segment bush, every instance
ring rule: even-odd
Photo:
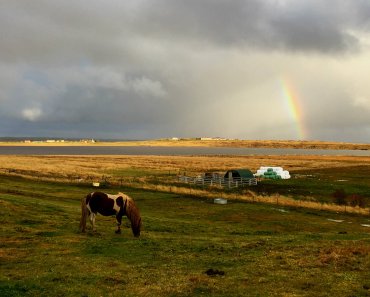
[[[360,195],[356,194],[352,194],[348,199],[351,206],[358,206],[364,208],[366,206],[366,202],[364,198]]]
[[[332,195],[334,203],[340,205],[347,205],[347,195],[343,189],[337,189]]]

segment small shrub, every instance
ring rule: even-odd
[[[347,205],[347,195],[343,189],[337,189],[332,195],[334,203],[338,205]]]
[[[364,208],[366,206],[366,202],[364,198],[360,195],[356,194],[352,194],[348,199],[351,206],[358,206]]]

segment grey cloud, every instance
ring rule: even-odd
[[[214,43],[220,46],[256,47],[264,49],[291,50],[295,51],[340,52],[358,48],[359,41],[347,31],[354,28],[361,30],[370,23],[366,17],[370,12],[369,4],[364,1],[320,1],[316,0],[310,1],[286,1],[283,5],[276,1],[239,0],[235,1],[210,0],[202,1],[176,1],[162,0],[153,5],[150,10],[142,10],[139,20],[133,19],[134,26],[137,26],[142,34],[177,39],[187,38],[196,40],[201,43]]]
[[[213,44],[224,47],[247,47],[267,49],[277,49],[300,51],[339,52],[357,48],[359,40],[349,33],[349,29],[368,30],[370,23],[370,5],[365,1],[293,1],[289,0],[283,5],[276,1],[241,0],[229,1],[220,0],[186,1],[159,0],[155,1],[74,1],[73,5],[64,1],[47,1],[43,0],[27,1],[4,1],[0,6],[0,24],[2,39],[0,49],[2,53],[1,58],[5,63],[11,61],[41,63],[47,61],[57,63],[75,62],[84,57],[104,62],[116,60],[126,62],[135,55],[137,38],[179,43]]]
[[[316,11],[304,9],[305,8],[278,16],[272,17],[271,27],[275,29],[271,30],[274,34],[273,39],[277,47],[301,51],[338,52],[358,49],[358,40],[353,36],[346,32],[346,26],[340,18],[327,10],[333,7],[322,7],[323,11]]]

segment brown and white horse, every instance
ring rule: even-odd
[[[122,216],[127,216],[131,223],[131,228],[133,233],[135,237],[139,237],[141,228],[141,218],[139,210],[135,204],[132,198],[122,193],[118,193],[117,195],[112,195],[101,192],[92,192],[82,199],[81,204],[81,212],[80,231],[85,233],[86,229],[86,225],[87,217],[90,216],[90,221],[92,225],[93,231],[96,231],[95,224],[95,218],[98,213],[104,216],[110,216],[115,215],[117,222],[117,228],[116,233],[121,233]]]

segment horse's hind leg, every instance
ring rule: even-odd
[[[117,234],[121,234],[121,228],[120,228],[122,220],[122,215],[116,215],[117,225],[117,230],[114,232]]]
[[[91,222],[93,232],[97,231],[96,230],[95,225],[95,220],[96,214],[92,212],[90,214],[90,224]]]

